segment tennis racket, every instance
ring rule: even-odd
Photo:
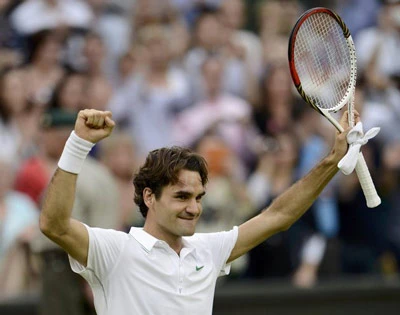
[[[319,7],[306,11],[297,21],[290,35],[288,53],[290,70],[293,81],[301,97],[317,111],[329,120],[339,131],[343,132],[342,126],[330,114],[339,110],[348,103],[349,126],[354,126],[354,117],[353,112],[357,70],[355,47],[350,33],[347,27],[340,17],[330,9]],[[371,208],[378,206],[381,202],[380,198],[377,193],[364,158],[361,152],[357,161],[356,172],[366,199],[367,206]]]

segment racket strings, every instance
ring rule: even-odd
[[[320,13],[312,15],[304,21],[297,33],[294,54],[296,69],[298,74],[304,91],[312,100],[314,104],[320,108],[331,110],[337,110],[337,107],[347,95],[350,83],[351,59],[349,48],[341,28],[335,20],[329,15],[325,13]]]

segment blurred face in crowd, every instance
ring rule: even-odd
[[[0,0],[0,11],[6,8],[7,8],[7,7],[11,2],[11,0]]]
[[[52,127],[45,129],[41,131],[41,140],[40,142],[42,146],[45,155],[50,159],[55,160],[55,161],[59,159],[61,155],[64,148],[65,143],[67,140],[70,134],[73,129],[73,126],[58,126],[56,127]]]
[[[58,104],[59,102],[60,107],[66,110],[70,110],[75,112],[80,110],[82,105],[83,97],[83,92],[84,94],[86,80],[85,80],[84,76],[78,74],[69,75],[65,80],[66,80],[61,88],[59,95]]]
[[[277,136],[278,148],[279,148],[276,152],[275,159],[276,165],[283,168],[287,167],[290,168],[295,165],[297,158],[298,151],[297,153],[296,139],[291,135],[283,133]]]
[[[290,34],[292,26],[294,25],[300,13],[299,1],[286,0],[288,1],[269,0],[264,2],[260,10],[260,25],[263,33],[288,36]]]
[[[203,81],[205,85],[207,93],[210,97],[215,97],[220,93],[221,89],[223,70],[223,66],[222,61],[216,58],[210,58],[204,62],[202,69],[203,77]]]
[[[196,35],[198,42],[198,44],[206,49],[215,49],[220,45],[221,41],[221,25],[216,14],[207,14],[202,16],[198,22],[196,30]]]
[[[288,67],[284,65],[278,65],[272,69],[267,80],[266,79],[264,87],[266,94],[267,92],[267,97],[271,99],[271,102],[275,100],[286,100],[291,99],[292,87],[292,83]]]
[[[182,23],[182,24],[175,23],[171,28],[171,33],[172,33],[171,37],[172,39],[170,42],[170,47],[171,59],[183,59],[189,48],[190,44],[191,36],[190,32],[186,26]]]
[[[131,53],[126,53],[119,59],[118,68],[119,72],[118,70],[121,79],[125,79],[129,77],[133,72],[135,67],[135,58],[133,54]]]
[[[59,38],[53,34],[48,34],[39,45],[34,55],[33,60],[34,62],[38,62],[43,63],[50,65],[57,64],[59,61],[62,47]]]
[[[101,154],[101,158],[102,162],[106,165],[117,178],[130,181],[132,178],[133,171],[135,166],[135,152],[132,140],[128,135],[121,134],[117,134],[111,138],[107,139],[102,148]]]
[[[94,12],[97,12],[103,9],[105,4],[105,0],[86,0],[87,2],[91,7]]]
[[[85,43],[84,51],[84,55],[86,58],[88,64],[91,65],[101,65],[105,55],[105,48],[103,43],[100,37],[94,34],[91,34],[87,36]]]
[[[388,27],[392,29],[395,29],[400,32],[400,3],[395,3],[391,4],[386,4],[383,8],[383,17],[382,15],[381,19],[387,20],[382,23],[388,23]]]
[[[221,13],[224,24],[233,29],[241,29],[244,23],[244,4],[242,0],[224,0],[222,3],[221,9]]]
[[[49,6],[56,6],[58,4],[58,0],[45,0],[46,4]]]
[[[170,55],[168,45],[166,38],[161,36],[157,36],[157,37],[150,39],[146,42],[146,48],[148,55],[148,61],[151,68],[163,68],[168,65]]]
[[[170,1],[160,0],[135,0],[134,11],[134,15],[133,20],[137,27],[147,25],[156,21],[161,22],[166,19],[168,19],[168,16],[171,12],[171,8]]]
[[[26,101],[25,94],[21,92],[24,90],[22,75],[20,72],[13,70],[6,74],[5,74],[0,83],[0,88],[1,106],[5,106],[7,111],[12,115],[21,112],[26,106]]]
[[[225,176],[229,175],[228,168],[230,166],[229,159],[231,159],[234,154],[225,142],[220,138],[216,136],[210,135],[202,138],[199,143],[197,148],[197,152],[205,158],[207,162],[208,166],[209,174],[213,176]]]
[[[91,80],[87,85],[86,84],[84,95],[81,106],[83,108],[91,108],[104,111],[106,110],[113,91],[111,85],[105,80],[101,78]]]

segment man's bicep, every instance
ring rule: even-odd
[[[276,227],[282,226],[282,218],[278,215],[270,213],[269,214],[267,210],[262,213],[240,225],[238,232],[238,237],[235,245],[228,260],[230,262],[243,255],[270,237],[275,234],[282,231]]]
[[[70,219],[70,226],[67,232],[53,240],[55,242],[67,252],[68,254],[82,265],[86,267],[88,258],[89,238],[89,234],[87,229],[84,224],[74,219]]]

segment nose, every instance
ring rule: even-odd
[[[196,199],[191,199],[187,205],[186,210],[186,212],[191,214],[195,216],[199,214],[200,212],[200,203],[198,203]]]

